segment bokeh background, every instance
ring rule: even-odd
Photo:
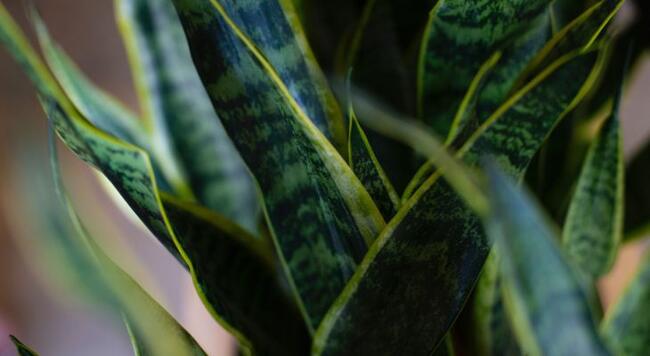
[[[39,268],[39,261],[35,261],[20,247],[27,219],[15,219],[16,184],[9,179],[13,161],[20,156],[14,151],[26,143],[46,144],[46,121],[29,82],[5,51],[0,48],[0,199],[0,332],[0,356],[15,355],[6,335],[10,332],[46,355],[131,355],[128,337],[120,322],[93,307],[53,287]],[[232,348],[232,341],[209,316],[194,293],[189,277],[140,224],[132,220],[118,208],[105,189],[101,187],[94,172],[62,149],[66,180],[78,209],[91,231],[102,237],[102,244],[110,254],[174,315],[212,355],[226,355]],[[52,34],[91,79],[135,110],[137,106],[125,52],[115,25],[112,0],[30,0],[38,7]],[[635,69],[634,79],[628,84],[622,109],[625,149],[628,156],[650,138],[650,59],[646,56]],[[642,240],[624,248],[614,270],[601,284],[605,305],[612,302],[630,278],[647,244]],[[28,27],[24,0],[1,0],[24,27]],[[634,16],[634,9],[626,5],[622,18]]]

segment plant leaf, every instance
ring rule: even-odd
[[[628,240],[645,236],[650,229],[650,191],[650,187],[647,183],[650,176],[650,143],[646,143],[633,157],[626,166],[625,179],[625,239]]]
[[[193,64],[182,26],[170,0],[116,0],[119,22],[129,52],[143,111],[153,131],[154,152],[170,150],[171,159],[176,160],[194,195],[201,204],[235,221],[251,232],[257,232],[260,212],[256,188],[251,176],[220,122]]]
[[[434,131],[441,135],[447,135],[454,114],[474,75],[482,64],[506,41],[522,30],[528,28],[539,16],[545,16],[548,5],[552,1],[544,0],[526,1],[522,2],[509,0],[487,1],[479,3],[463,0],[440,0],[431,12],[422,44],[418,69],[418,116],[433,127]],[[498,21],[489,20],[498,18]]]
[[[642,263],[631,282],[627,286],[623,294],[615,304],[609,309],[601,326],[602,335],[608,345],[616,355],[637,356],[646,355],[650,350],[650,322],[647,317],[650,306],[650,255],[646,254]]]
[[[565,251],[581,273],[594,279],[603,275],[609,270],[616,256],[621,238],[623,225],[624,165],[621,131],[618,115],[618,108],[620,100],[620,88],[611,115],[604,123],[599,134],[591,145],[578,180],[576,190],[571,202],[565,222],[562,239]]]
[[[496,244],[496,251],[500,255],[507,312],[513,323],[515,332],[526,354],[535,355],[605,355],[609,354],[600,340],[587,296],[579,282],[579,278],[573,271],[556,244],[556,234],[530,196],[515,187],[514,183],[495,167],[488,164],[490,213],[485,220],[485,228],[488,235]]]
[[[253,43],[237,25],[235,19],[253,26],[257,23],[252,16],[259,13],[248,3],[239,12],[223,5],[232,3],[208,0],[190,1],[176,0],[175,4],[185,28],[199,72],[227,131],[255,177],[264,196],[267,219],[292,287],[296,293],[304,316],[310,326],[315,327],[356,269],[357,262],[362,259],[371,243],[385,224],[379,211],[365,189],[338,153],[309,119],[280,76]],[[264,2],[259,11],[276,11],[268,8],[273,2]],[[233,12],[237,13],[234,19],[230,17]]]
[[[278,329],[277,320],[267,321],[263,319],[270,314],[256,314],[268,299],[277,302],[280,288],[268,287],[277,281],[265,277],[273,274],[262,256],[256,251],[269,251],[262,244],[262,240],[251,241],[245,233],[234,228],[222,218],[208,221],[205,214],[198,217],[175,206],[174,213],[193,216],[191,221],[168,220],[163,204],[167,205],[170,198],[161,198],[155,182],[147,154],[140,149],[118,140],[93,127],[83,119],[56,85],[53,79],[36,56],[2,6],[0,6],[0,37],[34,80],[49,118],[64,143],[79,157],[101,171],[113,184],[142,221],[179,261],[190,269],[200,293],[207,296],[204,300],[213,314],[219,313],[217,320],[221,322],[238,337],[240,341],[264,352],[268,340],[284,340],[278,334],[299,329],[296,325],[303,325],[299,318],[292,318],[295,309],[287,303],[274,305],[274,310],[283,315],[282,320],[288,324]],[[238,277],[233,279],[231,274],[204,275],[206,254],[215,254],[212,250],[191,250],[212,247],[217,251],[230,251],[229,261],[236,257],[238,263],[245,261],[248,265],[241,266],[233,264],[240,269],[228,272],[236,273]],[[248,340],[243,338],[248,330],[234,330],[251,324],[245,319],[255,313],[255,320],[262,325],[272,325],[272,329],[256,328]],[[220,239],[210,235],[209,243],[201,239],[203,231],[221,232]],[[286,353],[291,354],[290,347],[301,347],[286,342]],[[177,236],[174,231],[182,227],[188,230],[182,230],[183,236]],[[251,273],[250,279],[241,279],[244,272]],[[250,293],[260,285],[259,294]],[[233,294],[239,296],[234,300],[226,299]],[[194,230],[199,221],[202,225],[200,229]],[[255,285],[250,285],[241,281],[253,281]],[[274,335],[260,340],[264,334]],[[237,251],[237,248],[251,248],[244,251]],[[229,280],[239,282],[228,285]],[[302,342],[297,335],[296,343]],[[193,261],[188,258],[194,258],[201,261]],[[263,281],[253,280],[255,276]],[[187,243],[192,240],[196,245]]]
[[[418,353],[424,350],[433,351],[449,329],[465,302],[478,276],[489,250],[478,220],[446,182],[438,180],[439,174],[433,174],[405,204],[373,245],[349,283],[328,313],[316,334],[313,351],[318,354]],[[574,53],[559,60],[517,94],[484,123],[458,153],[469,166],[476,165],[482,155],[491,154],[506,165],[510,174],[520,177],[534,155],[557,123],[583,96],[586,88],[592,83],[598,68],[598,52],[592,51],[583,54]],[[389,328],[378,328],[377,325],[393,325]]]
[[[10,338],[12,342],[16,348],[16,352],[17,351],[19,356],[38,356],[38,353],[37,353],[27,346],[14,336],[10,334]]]
[[[352,107],[350,111],[349,119],[350,123],[349,138],[349,164],[354,173],[360,180],[377,205],[384,218],[388,220],[393,217],[399,208],[400,200],[389,179],[378,161],[362,127],[358,121]]]

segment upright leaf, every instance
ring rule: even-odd
[[[600,277],[609,270],[616,256],[623,228],[624,164],[622,142],[618,113],[619,94],[611,114],[603,125],[599,134],[595,139],[590,148],[577,184],[576,190],[571,201],[562,236],[565,251],[581,272],[585,275],[594,278]]]
[[[260,7],[248,2],[232,7],[230,1],[204,0],[193,1],[176,0],[175,4],[185,28],[196,65],[216,109],[226,129],[257,181],[264,197],[267,219],[292,287],[297,294],[304,315],[311,328],[315,327],[356,269],[357,263],[364,257],[368,246],[384,226],[383,218],[367,192],[338,153],[309,118],[303,104],[291,94],[292,82],[283,81],[281,73],[292,73],[287,66],[281,67],[278,72],[259,49],[245,33],[254,33],[267,41],[272,33],[247,31],[237,26],[241,21],[249,26],[270,26],[275,22],[263,20],[273,12],[270,1],[264,1]],[[274,45],[285,38],[281,36],[267,45]]]
[[[225,131],[214,110],[193,64],[181,24],[170,0],[116,0],[119,20],[129,52],[145,117],[153,129],[154,152],[170,150],[171,159],[177,161],[182,174],[186,176],[190,189],[201,204],[232,219],[251,232],[257,232],[259,220],[259,210],[256,188],[250,174]]]
[[[625,219],[624,223],[625,229],[626,239],[630,239],[642,237],[650,230],[650,185],[647,184],[650,177],[650,143],[646,143],[632,158],[626,166],[625,177]]]
[[[363,184],[386,220],[393,217],[399,208],[400,200],[389,179],[378,161],[362,127],[358,121],[354,112],[351,107],[349,119],[350,123],[349,138],[349,161],[350,167]]]
[[[514,183],[492,166],[488,168],[489,183],[488,195],[491,209],[489,214],[485,219],[485,229],[491,240],[495,241],[497,250],[501,260],[501,270],[503,275],[506,306],[517,336],[525,354],[536,355],[608,355],[609,353],[600,340],[587,296],[579,282],[579,278],[561,253],[554,230],[529,196],[516,187]]]
[[[16,348],[16,350],[19,356],[38,356],[38,354],[15,337],[16,336],[10,335],[10,338],[12,342]]]
[[[316,334],[314,351],[323,354],[415,353],[434,350],[447,332],[464,304],[478,276],[490,248],[482,232],[479,220],[445,182],[438,180],[439,174],[433,174],[405,204],[373,245],[344,291],[328,313]],[[481,155],[492,154],[507,167],[510,174],[520,178],[530,161],[559,120],[581,99],[598,69],[598,52],[591,51],[584,54],[573,54],[558,61],[518,93],[487,120],[458,152],[468,165],[476,165]],[[391,325],[391,328],[377,328],[376,325]]]
[[[639,356],[648,354],[650,350],[650,321],[647,317],[650,307],[650,255],[646,255],[636,274],[618,301],[609,309],[601,326],[602,335],[607,343],[616,355]]]
[[[440,0],[432,10],[422,44],[418,69],[418,106],[419,116],[427,123],[431,125],[438,134],[446,135],[453,116],[474,75],[482,64],[505,42],[518,35],[520,31],[530,28],[531,23],[536,24],[537,17],[544,16],[550,0],[521,1],[505,0],[476,2],[464,0]]]
[[[279,303],[284,297],[273,272],[264,260],[268,251],[260,240],[254,240],[220,216],[190,211],[185,207],[173,206],[174,218],[169,219],[163,205],[168,206],[170,198],[162,198],[155,183],[148,155],[140,149],[125,143],[97,129],[82,117],[58,87],[2,6],[0,6],[0,38],[34,81],[49,118],[64,143],[79,157],[102,172],[117,189],[137,215],[152,232],[183,265],[189,268],[206,305],[213,315],[245,345],[261,352],[292,354],[300,354],[305,332],[302,323],[290,302]],[[227,260],[219,261],[227,264],[231,269],[214,274],[207,268],[214,264],[212,256],[227,252]],[[265,320],[270,315],[270,310],[283,316]],[[250,278],[242,278],[242,273],[250,273]],[[274,341],[271,346],[269,340],[281,340],[279,346]],[[188,221],[176,220],[189,216]],[[255,321],[254,327],[250,326],[252,317]],[[272,309],[265,303],[274,303]],[[283,341],[290,338],[296,342]],[[283,347],[282,352],[278,352],[278,347]],[[205,236],[208,231],[214,235]]]

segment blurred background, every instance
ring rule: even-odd
[[[13,348],[6,335],[12,333],[45,355],[132,355],[127,334],[122,324],[111,317],[51,286],[46,275],[39,270],[39,264],[21,248],[29,217],[17,217],[13,207],[17,206],[16,183],[9,180],[13,160],[20,159],[15,148],[28,143],[47,144],[47,125],[30,83],[4,50],[0,48],[0,173],[0,272],[0,356],[15,355]],[[66,181],[82,218],[93,233],[102,237],[102,246],[193,334],[211,355],[226,355],[232,348],[232,341],[209,316],[194,293],[190,278],[141,225],[120,210],[105,188],[101,187],[94,172],[69,154],[65,149],[61,149]],[[136,111],[136,99],[123,46],[115,26],[112,0],[31,0],[39,9],[54,37],[76,61],[84,72],[101,87],[114,94]],[[625,94],[622,112],[626,154],[630,155],[650,138],[650,99],[650,59],[646,56],[638,66]],[[647,244],[640,240],[624,248],[614,270],[601,284],[605,305],[612,302],[630,278]],[[1,0],[24,27],[28,28],[24,0]],[[621,17],[634,16],[634,10],[627,5]]]

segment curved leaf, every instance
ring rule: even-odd
[[[180,21],[170,0],[116,0],[119,21],[129,52],[139,94],[145,117],[153,132],[154,153],[168,150],[169,159],[175,160],[182,175],[186,176],[189,188],[200,203],[232,219],[251,232],[257,232],[260,215],[256,187],[247,169],[221,124],[213,108],[194,66]]]
[[[163,206],[169,199],[162,201],[154,179],[148,155],[140,149],[125,143],[95,128],[79,114],[48,73],[4,9],[0,5],[0,39],[9,48],[36,84],[47,115],[67,147],[84,161],[100,170],[112,183],[143,222],[152,232],[181,263],[189,268],[201,294],[206,296],[205,301],[209,310],[218,315],[217,319],[243,343],[263,353],[270,340],[283,340],[282,333],[300,329],[301,322],[299,318],[291,318],[295,313],[293,306],[280,303],[274,306],[275,310],[282,315],[283,327],[278,327],[277,320],[263,321],[268,315],[263,306],[267,299],[276,302],[281,291],[273,286],[276,281],[264,277],[274,274],[257,251],[267,251],[260,240],[251,241],[243,232],[234,229],[223,218],[212,220],[190,213],[183,213],[192,217],[192,227],[201,222],[201,229],[182,230],[183,236],[177,236],[175,232],[176,226],[187,227],[190,221],[169,220]],[[214,250],[205,250],[208,246],[218,251],[230,251],[235,270],[223,275],[211,275],[204,271],[206,254],[214,254]],[[272,325],[271,329],[257,327],[248,335],[243,335],[248,329],[243,330],[250,322],[251,314],[262,325]],[[198,238],[205,237],[201,231],[216,231],[222,231],[223,238],[209,239],[209,244]],[[252,274],[251,279],[239,279],[241,270]],[[291,348],[300,345],[285,343],[287,353],[291,354]],[[226,299],[234,294],[238,297],[233,300]],[[227,286],[227,281],[239,282]],[[204,245],[188,244],[187,240],[193,242]],[[239,278],[231,278],[234,272]],[[296,343],[303,342],[297,336]],[[240,266],[239,261],[249,265]],[[248,248],[238,252],[237,248]],[[252,277],[261,278],[264,283]],[[246,247],[252,244],[257,247]],[[249,285],[251,281],[256,285]]]
[[[10,334],[10,338],[12,342],[16,348],[16,350],[19,356],[38,356],[38,353],[37,353],[23,343],[14,336]]]
[[[616,256],[623,229],[624,164],[621,132],[618,115],[618,103],[620,99],[619,93],[611,115],[606,121],[591,146],[581,172],[568,212],[563,230],[562,238],[565,250],[569,257],[584,275],[594,278],[600,277],[609,270]]]
[[[356,269],[357,262],[365,255],[367,248],[385,224],[381,215],[369,195],[338,153],[309,119],[299,103],[292,96],[288,86],[264,56],[237,25],[234,19],[247,22],[249,26],[265,22],[253,17],[272,3],[265,1],[259,9],[247,1],[233,19],[229,15],[230,3],[213,0],[186,1],[176,0],[175,4],[185,28],[196,65],[215,107],[229,134],[257,181],[264,197],[266,216],[292,287],[296,293],[304,316],[310,326],[315,327]],[[250,14],[242,10],[255,10]]]
[[[481,65],[504,43],[524,29],[530,28],[531,23],[535,24],[537,18],[545,15],[551,1],[545,0],[521,1],[504,0],[492,1],[440,0],[431,12],[421,49],[418,70],[418,115],[439,134],[447,135],[452,117],[473,77]]]
[[[496,251],[500,256],[507,312],[513,323],[515,332],[526,354],[535,355],[605,355],[609,354],[601,342],[590,307],[588,298],[579,282],[579,279],[561,253],[554,230],[530,197],[519,189],[502,173],[495,166],[488,166],[490,213],[485,219],[485,228],[488,235],[496,244]]]
[[[364,131],[351,108],[349,118],[350,123],[349,138],[349,164],[354,173],[360,180],[376,204],[385,219],[389,219],[393,217],[399,208],[400,201],[396,192],[386,174],[377,159]]]
[[[313,350],[320,354],[354,354],[397,353],[416,354],[424,351],[432,351],[445,335],[464,304],[479,274],[489,250],[478,220],[446,182],[438,180],[439,175],[434,173],[405,204],[373,245],[344,291],[330,310],[317,332]],[[476,165],[480,157],[487,154],[495,155],[498,161],[506,165],[510,174],[520,177],[530,161],[559,120],[583,97],[586,88],[592,83],[598,68],[598,52],[592,51],[585,54],[574,54],[562,58],[518,93],[485,122],[460,150],[459,155],[470,165]],[[391,325],[391,328],[377,328],[376,325]]]
[[[618,301],[609,309],[601,326],[603,337],[616,355],[638,356],[645,355],[650,351],[650,321],[647,317],[650,306],[650,259],[647,253],[636,274]]]

